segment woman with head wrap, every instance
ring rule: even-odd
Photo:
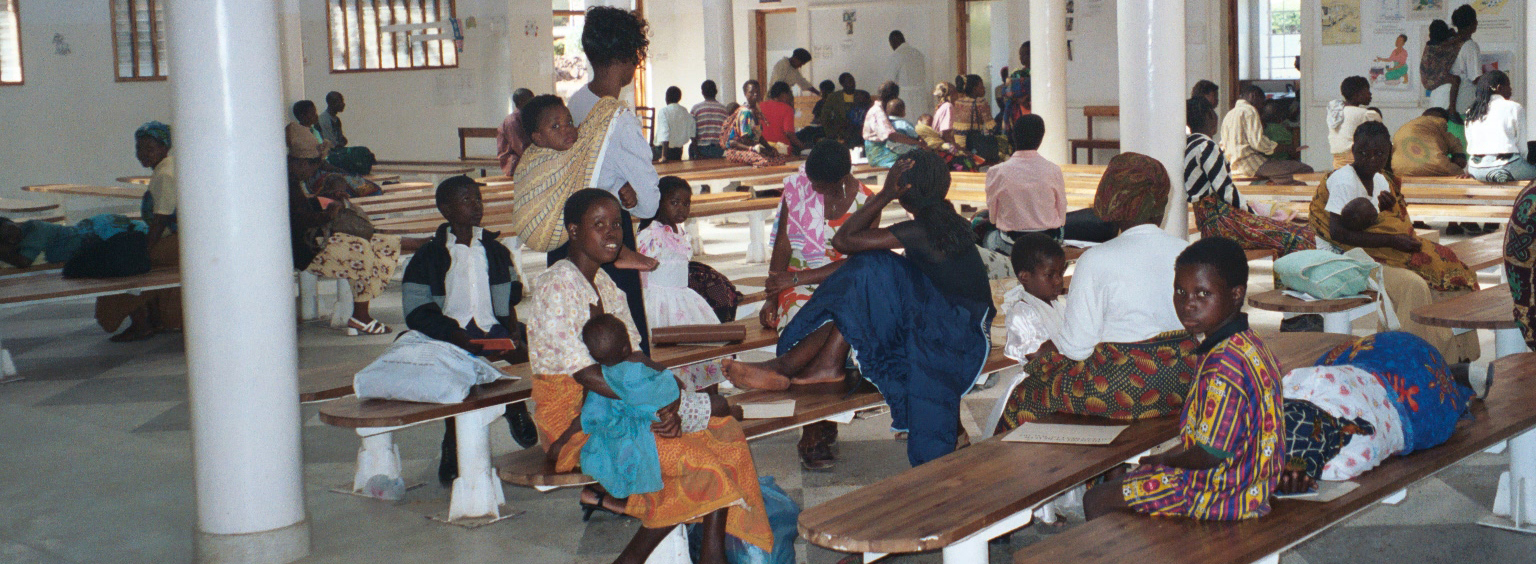
[[[149,121],[135,131],[136,157],[142,165],[153,170],[150,182],[141,204],[141,214],[148,226],[147,249],[152,267],[175,267],[179,265],[176,218],[178,195],[174,157],[169,153],[172,145],[170,126],[157,121]],[[115,343],[148,339],[158,332],[181,329],[181,302],[178,288],[145,291],[137,295],[121,294],[97,298],[95,316],[100,326],[109,333],[115,331],[125,319],[131,322],[127,329],[111,338]]]
[[[990,350],[989,327],[994,313],[986,271],[968,224],[946,199],[950,182],[948,167],[938,155],[925,151],[915,151],[897,161],[880,192],[849,217],[832,238],[832,247],[851,256],[825,280],[780,334],[777,358],[755,363],[725,361],[726,376],[739,386],[762,389],[784,389],[792,385],[845,382],[845,363],[851,351],[863,375],[878,387],[892,409],[893,429],[909,431],[908,460],[915,466],[953,451],[959,434],[959,397],[972,386]],[[884,228],[877,226],[881,212],[894,200],[915,218]],[[892,249],[905,249],[905,256],[894,254]]]
[[[1065,308],[1063,331],[1057,341],[1044,343],[1023,369],[1030,375],[1011,393],[998,429],[1007,430],[1051,413],[1074,413],[1122,419],[1157,417],[1177,412],[1192,382],[1199,356],[1192,354],[1199,342],[1183,328],[1173,306],[1174,261],[1188,243],[1160,229],[1171,185],[1166,169],[1159,161],[1139,153],[1123,153],[1111,161],[1098,188],[1093,208],[1103,221],[1116,225],[1120,235],[1085,252],[1077,263]]]

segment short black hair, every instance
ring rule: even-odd
[[[606,200],[618,204],[618,199],[611,193],[601,189],[593,188],[585,188],[572,193],[565,202],[562,211],[564,215],[563,223],[568,226],[579,224],[581,218],[595,203]]]
[[[774,99],[783,94],[789,94],[792,92],[789,83],[782,81],[777,81],[772,84],[769,89],[768,94],[768,99]]]
[[[903,33],[899,30],[894,30],[889,33],[888,37],[888,41],[895,41],[899,39],[905,43],[905,38]]]
[[[672,104],[680,102],[682,95],[681,89],[675,86],[670,86],[665,93],[665,100],[667,104]]]
[[[748,79],[742,83],[742,90],[745,95],[745,91],[748,86],[755,85],[761,88],[761,83],[756,79]]]
[[[893,99],[898,98],[900,93],[900,85],[893,81],[886,81],[878,88],[876,96],[882,101],[887,101]]]
[[[813,181],[826,183],[839,182],[851,172],[852,165],[849,151],[839,142],[829,139],[823,139],[815,144],[806,160],[805,167],[807,176]]]
[[[1357,76],[1351,76],[1343,80],[1340,87],[1342,96],[1347,100],[1353,97],[1360,92],[1369,89],[1369,81],[1364,77],[1356,75]]]
[[[465,175],[457,175],[443,180],[436,188],[434,196],[436,206],[440,208],[451,198],[457,194],[472,187],[479,187],[484,185]]]
[[[718,95],[718,87],[714,80],[705,80],[701,85],[701,94],[706,98],[712,99]]]
[[[588,349],[593,359],[601,362],[605,361],[619,362],[624,359],[614,359],[610,356],[621,351],[621,347],[628,342],[628,328],[615,316],[608,313],[603,313],[591,317],[582,327],[581,335],[583,343]],[[622,338],[624,342],[616,340]],[[610,358],[596,358],[601,356]]]
[[[837,86],[832,80],[822,80],[818,86],[821,94],[826,95],[835,92]]]
[[[803,48],[796,48],[792,53],[791,58],[802,62],[803,63],[811,62],[812,57],[809,51]]]
[[[1428,45],[1437,45],[1449,39],[1455,35],[1454,31],[1450,27],[1444,20],[1436,19],[1430,24],[1428,34]]]
[[[1464,4],[1452,11],[1451,20],[1452,24],[1459,30],[1468,26],[1475,26],[1478,22],[1478,18],[1477,11],[1470,4]]]
[[[1201,79],[1192,87],[1191,97],[1203,97],[1213,93],[1219,92],[1219,86],[1215,83],[1209,80]]]
[[[669,193],[678,190],[691,191],[691,187],[687,181],[677,176],[669,176],[660,177],[658,184],[658,190],[660,199],[665,199]]]
[[[520,107],[527,104],[534,96],[534,93],[530,90],[526,88],[518,88],[513,91],[512,96],[514,107]]]
[[[340,100],[344,99],[342,94],[337,91],[331,91],[326,94],[325,99],[326,103],[329,105],[334,103],[334,100]]]
[[[1009,139],[1015,150],[1038,150],[1046,132],[1046,127],[1042,117],[1035,114],[1026,114],[1015,120],[1010,131]]]
[[[855,77],[850,73],[844,72],[839,74],[838,79],[838,84],[845,87],[856,86],[856,82]]]
[[[1051,237],[1039,232],[1025,233],[1019,237],[1015,238],[1009,258],[1012,267],[1015,274],[1022,272],[1033,272],[1038,268],[1049,258],[1056,258],[1065,259],[1065,254],[1062,245]]]
[[[540,117],[548,110],[565,104],[557,95],[547,94],[536,96],[527,102],[522,108],[521,125],[525,133],[530,137],[538,130]]]
[[[1241,92],[1243,96],[1256,96],[1260,98],[1266,98],[1266,93],[1262,88],[1255,84],[1250,83],[1242,87]]]
[[[1449,113],[1444,108],[1438,107],[1432,107],[1425,110],[1421,115],[1423,116],[1436,117],[1445,120],[1449,120],[1450,118]]]
[[[638,64],[645,59],[649,41],[647,37],[648,24],[638,13],[606,6],[595,6],[586,12],[581,40],[582,48],[593,67],[602,66],[616,62]]]
[[[1214,268],[1228,288],[1246,286],[1249,274],[1247,258],[1242,246],[1234,240],[1223,237],[1204,237],[1188,246],[1177,256],[1175,268],[1199,265],[1208,265]]]
[[[1199,131],[1205,128],[1214,117],[1214,109],[1208,100],[1200,96],[1196,96],[1186,100],[1186,124],[1193,131]]]
[[[294,103],[291,110],[295,119],[299,119],[303,114],[316,111],[316,106],[312,100],[301,100]]]
[[[1386,138],[1390,143],[1391,137],[1390,132],[1384,124],[1378,121],[1368,121],[1359,125],[1356,129],[1353,135],[1352,140],[1354,144],[1358,144],[1363,140],[1367,139],[1374,136],[1380,136]]]

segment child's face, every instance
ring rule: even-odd
[[[923,125],[930,126],[932,125],[932,117],[926,114],[918,118],[918,123]]]
[[[1350,201],[1343,209],[1340,215],[1346,227],[1354,231],[1365,231],[1377,223],[1378,212],[1367,198],[1361,197]]]
[[[892,103],[888,109],[888,116],[893,117],[905,117],[906,108],[904,104],[900,103]]]
[[[470,227],[479,226],[483,215],[483,205],[479,186],[470,186],[459,190],[440,205],[438,209],[448,223],[454,226],[461,227]]]
[[[1351,100],[1355,105],[1364,106],[1368,105],[1372,103],[1373,97],[1371,90],[1368,87],[1358,92]]]
[[[563,104],[551,108],[541,113],[539,117],[539,123],[531,138],[536,145],[558,151],[565,151],[572,147],[577,138],[577,130],[569,110]]]
[[[1405,45],[1407,40],[1406,36],[1399,35],[1394,45],[1398,48],[1403,48]]]
[[[1193,334],[1206,334],[1218,328],[1239,312],[1246,293],[1245,286],[1229,287],[1214,266],[1206,264],[1177,266],[1174,284],[1174,303],[1178,317],[1185,328]]]
[[[666,196],[661,199],[657,214],[658,219],[666,224],[675,226],[687,220],[689,216],[691,207],[691,190],[675,189],[668,192]]]
[[[1066,266],[1064,257],[1053,257],[1046,257],[1033,271],[1027,270],[1019,271],[1016,275],[1021,286],[1030,294],[1043,301],[1048,302],[1056,300],[1064,291],[1064,274]]]

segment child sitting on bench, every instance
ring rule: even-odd
[[[1010,257],[1019,285],[1005,293],[1002,310],[1007,314],[1007,338],[1004,353],[1008,358],[1021,362],[1027,362],[1044,342],[1050,341],[1060,334],[1064,318],[1064,303],[1058,299],[1064,292],[1065,253],[1060,244],[1044,233],[1028,233],[1015,240]]]
[[[1090,520],[1111,510],[1127,508],[1151,515],[1190,517],[1205,520],[1234,520],[1261,517],[1270,511],[1269,497],[1282,472],[1285,457],[1278,362],[1251,328],[1240,308],[1245,301],[1248,270],[1245,253],[1236,241],[1217,237],[1201,239],[1187,248],[1177,257],[1173,300],[1180,320],[1189,332],[1205,336],[1196,352],[1203,355],[1195,384],[1185,402],[1180,435],[1181,445],[1166,453],[1142,457],[1139,466],[1088,491],[1084,501],[1085,514]]]
[[[692,288],[691,263],[692,247],[684,227],[690,213],[691,191],[687,182],[674,176],[660,178],[661,198],[655,219],[641,229],[636,238],[637,252],[659,262],[657,270],[640,273],[645,293],[646,316],[653,328],[695,324],[713,324],[719,322],[719,317],[700,291]],[[688,391],[696,391],[725,381],[718,362],[705,362],[682,368],[679,375]],[[713,270],[705,264],[699,268]]]

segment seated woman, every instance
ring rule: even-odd
[[[1415,236],[1399,182],[1383,171],[1392,152],[1391,137],[1386,127],[1378,122],[1367,122],[1359,125],[1354,134],[1353,163],[1336,170],[1319,187],[1310,207],[1309,222],[1317,236],[1317,247],[1340,252],[1356,247],[1362,248],[1374,259],[1385,266],[1385,285],[1404,330],[1418,335],[1437,347],[1453,363],[1467,362],[1480,356],[1474,331],[1453,337],[1449,329],[1428,327],[1412,322],[1410,314],[1417,307],[1477,290],[1477,277],[1448,247]],[[1351,229],[1342,216],[1345,206],[1357,198],[1365,198],[1379,212],[1377,223],[1367,231]]]
[[[903,151],[896,148],[897,144],[914,147],[922,143],[913,135],[908,135],[897,130],[887,112],[888,105],[899,100],[900,88],[894,81],[887,81],[881,85],[872,104],[864,117],[862,129],[866,157],[872,166],[891,167]]]
[[[997,162],[1001,159],[995,138],[981,139],[990,136],[995,124],[986,95],[986,88],[980,76],[973,74],[964,76],[965,87],[958,88],[961,94],[953,103],[951,113],[950,134],[940,128],[941,135],[948,135],[954,144],[976,156],[980,162]]]
[[[918,465],[953,451],[960,431],[959,397],[972,386],[990,350],[989,329],[994,312],[986,270],[968,225],[945,198],[950,184],[949,172],[942,159],[928,151],[916,151],[895,163],[882,189],[838,229],[831,246],[852,256],[825,281],[784,330],[774,359],[755,363],[723,361],[726,377],[741,388],[784,389],[791,385],[844,381],[846,360],[852,350],[862,373],[879,388],[891,408],[893,429],[909,431],[908,462]],[[915,218],[886,228],[877,227],[880,214],[894,200]],[[906,257],[893,254],[891,249],[905,249]]]
[[[1287,462],[1279,486],[1281,492],[1298,493],[1313,489],[1317,480],[1347,480],[1371,469],[1392,455],[1404,455],[1443,444],[1454,433],[1457,423],[1466,418],[1474,393],[1463,374],[1454,377],[1444,358],[1427,341],[1405,332],[1382,332],[1342,344],[1320,358],[1315,367],[1294,370],[1283,377]]]
[[[152,267],[161,268],[179,267],[178,210],[178,185],[170,126],[155,120],[144,124],[134,132],[137,158],[141,165],[154,171],[140,205],[141,216],[147,225],[146,248]],[[182,327],[181,289],[167,288],[134,294],[118,294],[99,297],[96,301],[95,316],[99,326],[109,332],[116,331],[125,319],[130,322],[128,327],[110,338],[114,342],[128,342],[149,339],[158,333],[179,331]]]
[[[725,156],[728,161],[759,167],[782,165],[787,159],[763,139],[763,118],[759,105],[762,100],[762,87],[756,79],[746,81],[743,85],[744,104],[737,109],[722,128],[721,137],[721,144],[726,147]]]
[[[1509,78],[1503,71],[1493,70],[1479,78],[1471,107],[1467,110],[1466,121],[1467,152],[1469,156],[1467,171],[1471,176],[1483,182],[1496,183],[1536,179],[1536,165],[1532,165],[1524,154],[1527,150],[1527,141],[1524,121],[1526,112],[1520,104],[1511,99],[1513,94]]]
[[[378,185],[363,176],[349,173],[323,160],[334,147],[324,139],[317,126],[318,116],[315,104],[309,100],[302,100],[293,104],[292,113],[297,121],[288,123],[285,130],[286,141],[290,154],[296,152],[308,153],[315,152],[321,155],[322,162],[310,175],[302,179],[308,192],[312,195],[338,199],[348,197],[359,197],[377,194],[382,191]]]
[[[624,294],[599,266],[617,260],[621,247],[620,208],[616,197],[600,189],[583,189],[571,195],[562,209],[570,244],[568,255],[537,277],[532,290],[528,336],[533,383],[534,420],[548,457],[557,472],[575,471],[588,436],[579,422],[586,390],[572,376],[595,363],[582,339],[582,327],[595,316],[608,313],[625,324],[631,348],[639,346],[639,333],[632,321]],[[725,533],[770,552],[773,540],[753,460],[740,424],[732,417],[711,417],[706,430],[683,434],[676,404],[659,411],[656,444],[663,482],[662,490],[619,499],[608,497],[595,488],[584,489],[580,503],[638,517],[642,525],[616,561],[642,563],[675,525],[704,522],[706,554],[721,563]]]
[[[1089,490],[1084,498],[1085,516],[1091,520],[1113,509],[1127,508],[1143,514],[1187,517],[1204,520],[1235,520],[1259,517],[1269,513],[1269,494],[1276,487],[1284,462],[1280,372],[1274,355],[1250,327],[1241,309],[1246,298],[1247,260],[1241,246],[1228,238],[1203,238],[1185,249],[1177,258],[1173,303],[1186,330],[1205,337],[1195,354],[1201,358],[1197,379],[1181,417],[1180,445],[1165,453],[1142,457],[1136,467]]]
[[[1187,100],[1187,121],[1192,132],[1187,139],[1185,158],[1185,179],[1186,197],[1193,206],[1202,237],[1224,237],[1237,241],[1245,250],[1270,249],[1283,256],[1297,250],[1315,249],[1315,234],[1310,227],[1255,214],[1232,181],[1228,162],[1222,150],[1212,139],[1218,124],[1216,113],[1205,98],[1198,97]]]
[[[84,232],[70,226],[39,220],[27,220],[19,223],[7,218],[0,218],[0,264],[0,274],[9,268],[25,268],[36,264],[65,263],[79,250],[84,240]]]
[[[1002,432],[1055,412],[1133,419],[1164,416],[1177,412],[1195,376],[1197,340],[1183,328],[1173,304],[1175,259],[1188,243],[1160,229],[1171,184],[1163,164],[1140,153],[1124,153],[1111,160],[1099,186],[1093,209],[1105,221],[1114,224],[1121,234],[1107,242],[1087,250],[1078,261],[1066,300],[1063,329],[1059,339],[1043,344],[1023,369],[1030,375],[1011,393],[996,431]]]

